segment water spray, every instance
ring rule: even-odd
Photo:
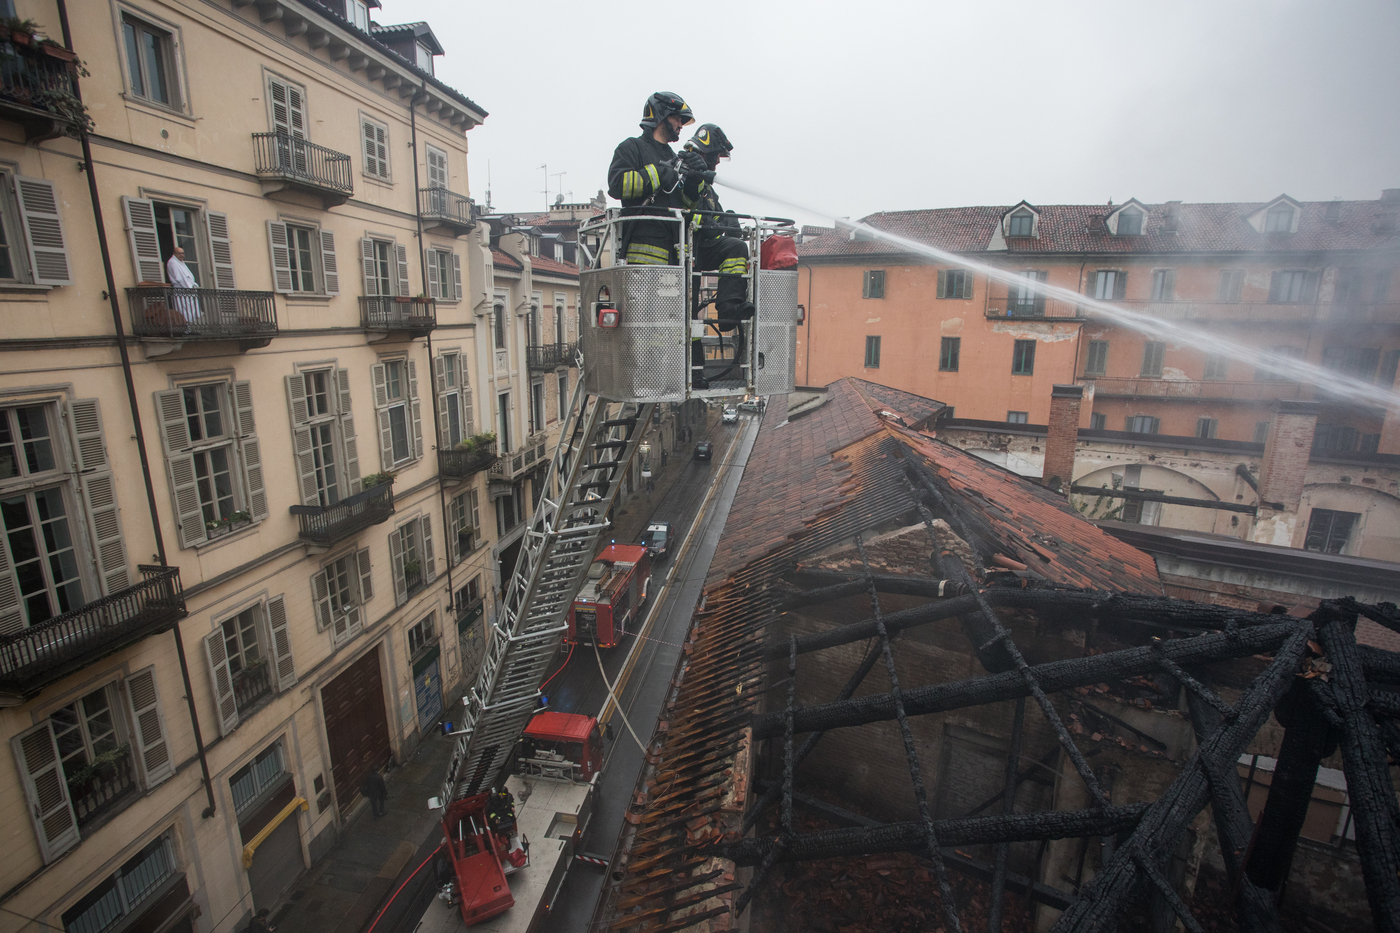
[[[856,221],[841,219],[826,211],[725,178],[717,178],[715,183],[744,194],[816,216],[898,246],[905,251],[920,254],[986,275],[990,279],[1045,297],[1058,299],[1094,311],[1096,315],[1148,336],[1194,347],[1207,353],[1219,355],[1288,377],[1293,381],[1325,386],[1326,395],[1365,405],[1400,408],[1400,393],[1305,361],[1289,357],[1280,357],[1250,346],[1216,336],[1197,333],[1171,321],[1088,297],[1066,288],[1022,277],[1015,272],[993,266]]]

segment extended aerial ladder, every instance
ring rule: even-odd
[[[753,319],[723,332],[700,313],[713,289],[712,279],[695,268],[690,244],[695,215],[675,210],[658,218],[679,225],[678,266],[627,266],[612,263],[624,226],[638,219],[612,210],[579,228],[583,265],[580,288],[582,376],[576,388],[521,547],[517,564],[495,619],[480,673],[465,697],[450,765],[435,806],[444,807],[444,825],[460,890],[462,915],[469,925],[506,910],[513,902],[503,876],[511,867],[509,838],[488,830],[492,792],[503,787],[516,744],[539,707],[540,686],[567,628],[567,615],[609,526],[608,515],[658,403],[788,392],[793,386],[798,308],[796,270],[758,270],[762,240],[791,230],[791,221],[733,215],[750,246],[749,294],[756,307]],[[691,341],[706,341],[710,380],[694,379]],[[481,871],[501,875],[482,881]]]

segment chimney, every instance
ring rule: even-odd
[[[1282,511],[1297,513],[1310,457],[1320,404],[1316,402],[1279,400],[1275,402],[1260,469],[1259,493],[1260,501],[1282,506]]]
[[[1077,438],[1084,385],[1054,385],[1052,389],[1045,454],[1042,475],[1042,484],[1067,495],[1073,479]]]
[[[1166,201],[1166,215],[1162,227],[1165,232],[1176,233],[1179,228],[1182,201]]]
[[[1400,188],[1389,188],[1382,190],[1381,201],[1390,204],[1400,204]]]
[[[1336,224],[1340,218],[1341,208],[1342,204],[1340,199],[1334,199],[1327,203],[1325,211],[1325,220],[1330,223]]]

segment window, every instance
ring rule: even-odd
[[[449,503],[450,536],[449,547],[449,558],[454,565],[464,559],[481,543],[481,530],[479,512],[479,494],[477,490],[469,490],[452,498]]]
[[[543,430],[545,425],[545,388],[543,382],[533,382],[531,386],[531,434],[536,433]]]
[[[524,518],[522,490],[520,484],[514,484],[510,494],[496,498],[498,537],[503,537],[515,528]]]
[[[565,248],[563,242],[557,242],[554,244],[553,257],[556,261],[563,262],[565,257]]]
[[[474,434],[474,428],[471,397],[465,358],[460,352],[444,352],[436,360],[439,401],[439,428],[440,442],[448,447],[454,447]]]
[[[1093,296],[1100,300],[1107,300],[1124,299],[1126,292],[1126,285],[1127,273],[1119,270],[1098,270],[1095,275]]]
[[[169,478],[182,547],[193,547],[268,515],[267,499],[263,480],[260,445],[255,435],[250,382],[206,383],[155,393],[156,409],[161,421]]]
[[[498,350],[503,350],[507,349],[506,340],[506,310],[504,305],[498,303],[494,306],[493,321],[494,347]]]
[[[184,250],[183,260],[193,276],[197,287],[233,289],[235,282],[227,214],[202,209],[198,205],[122,196],[122,202],[127,224],[128,242],[137,282],[164,283],[168,278],[168,260],[177,247]]]
[[[316,604],[317,631],[331,630],[333,646],[339,647],[357,635],[363,628],[365,621],[364,608],[373,597],[372,567],[369,549],[363,548],[347,554],[326,564],[312,578],[312,591]]]
[[[1044,316],[1045,296],[1036,286],[1045,283],[1048,278],[1048,270],[1023,270],[1017,274],[1017,279],[1024,280],[1026,284],[1016,284],[1009,287],[1007,315],[1022,316]]]
[[[1125,430],[1130,433],[1157,434],[1159,430],[1160,420],[1156,417],[1143,415],[1127,416]]]
[[[386,180],[390,179],[390,167],[388,157],[387,126],[361,114],[360,119],[364,161],[364,174],[377,179]]]
[[[46,285],[66,285],[71,283],[68,254],[54,184],[47,180],[23,177],[0,167],[0,281]]]
[[[1264,233],[1291,233],[1294,217],[1294,210],[1289,204],[1279,203],[1270,208],[1265,215],[1264,228]]]
[[[407,630],[408,648],[411,659],[427,648],[434,644],[436,640],[435,627],[435,614],[430,613],[427,617]]]
[[[1343,454],[1355,452],[1358,444],[1358,433],[1354,427],[1338,424],[1318,423],[1315,429],[1312,447],[1313,453],[1338,453]]]
[[[1201,438],[1214,438],[1217,436],[1218,424],[1218,419],[1212,418],[1198,418],[1196,426],[1196,437]]]
[[[462,297],[461,271],[460,258],[451,250],[429,248],[426,252],[429,286],[429,298],[451,302],[459,301]]]
[[[1272,273],[1269,297],[1269,303],[1307,303],[1315,300],[1317,289],[1317,273],[1305,270],[1283,270]]]
[[[349,371],[345,369],[325,369],[305,372],[285,377],[303,505],[327,507],[360,490],[360,474],[354,426],[350,408],[350,390]]]
[[[339,295],[338,267],[334,235],[331,231],[310,226],[278,221],[268,221],[267,226],[273,277],[274,290],[281,293],[320,294],[330,296]]]
[[[1380,348],[1350,347],[1324,347],[1321,363],[1324,368],[1364,382],[1375,382],[1381,358]]]
[[[1222,354],[1209,354],[1205,357],[1203,373],[1203,380],[1226,380],[1228,375],[1229,358]]]
[[[883,299],[885,290],[885,270],[868,270],[864,272],[863,283],[863,298],[872,299]]]
[[[498,394],[497,420],[498,452],[504,454],[512,450],[511,423],[510,417],[511,405],[510,392]]]
[[[1090,340],[1088,347],[1085,365],[1085,376],[1102,376],[1106,374],[1106,366],[1109,344],[1108,340]]]
[[[960,343],[960,337],[942,337],[940,352],[940,371],[955,372],[959,371]]]
[[[292,282],[292,292],[316,292],[315,270],[312,258],[312,237],[313,231],[308,228],[288,225],[287,230],[288,236],[289,266]]]
[[[421,458],[423,451],[421,416],[417,387],[415,360],[391,359],[373,365],[372,374],[376,403],[382,469],[387,472],[408,461]]]
[[[941,299],[946,298],[952,298],[971,299],[972,293],[973,275],[965,270],[938,270],[937,297]]]
[[[242,817],[264,793],[282,784],[288,776],[285,766],[285,758],[282,744],[279,739],[263,751],[251,762],[234,773],[229,780],[230,790],[236,812]]]
[[[432,51],[427,47],[421,43],[416,43],[416,64],[422,70],[430,74],[434,73],[434,64]]]
[[[1357,513],[1314,508],[1311,512],[1308,528],[1304,543],[1304,549],[1320,553],[1338,555],[1343,553],[1346,548],[1356,521],[1361,516]]]
[[[367,237],[360,240],[366,296],[395,296],[404,297],[410,295],[410,290],[407,247],[389,239]]]
[[[368,3],[364,0],[347,0],[346,19],[362,32],[369,33],[369,20]]]
[[[1126,208],[1119,213],[1117,221],[1117,236],[1138,236],[1142,234],[1143,228],[1144,212],[1134,208]]]
[[[1266,443],[1270,426],[1270,421],[1260,421],[1255,423],[1253,438],[1253,442],[1257,444],[1262,444]]]
[[[1028,423],[1028,412],[1022,411],[1008,411],[1006,419],[1008,423],[1020,424],[1024,424]]]
[[[554,311],[554,318],[555,342],[562,345],[568,342],[568,337],[566,327],[566,307],[564,297],[556,292]]]
[[[122,13],[122,27],[127,69],[128,91],[132,96],[172,109],[181,109],[176,72],[175,42],[171,32],[155,26],[128,13]]]
[[[1394,386],[1398,370],[1400,370],[1400,350],[1388,350],[1383,357],[1377,380],[1378,385],[1389,388]]]
[[[558,374],[558,416],[561,421],[567,417],[569,402],[568,377],[567,373]]]
[[[393,574],[396,605],[403,605],[408,599],[434,580],[436,575],[430,516],[422,515],[397,527],[389,536],[391,563]]]
[[[446,152],[427,143],[425,150],[428,188],[433,189],[445,189],[449,188],[448,163],[448,156]],[[445,208],[445,201],[435,201],[435,203],[442,204]]]
[[[1159,341],[1145,341],[1144,346],[1141,373],[1143,377],[1158,377],[1162,376],[1166,343]]]
[[[1221,302],[1238,302],[1241,298],[1244,275],[1243,270],[1223,270],[1220,274],[1217,297]]]
[[[1266,363],[1257,367],[1254,374],[1254,381],[1296,381],[1294,374],[1288,369]],[[1274,346],[1266,352],[1271,362],[1276,362],[1288,360],[1300,360],[1304,358],[1305,352],[1304,348],[1287,346]]]
[[[864,364],[865,368],[879,368],[880,362],[880,352],[881,336],[867,336],[865,340],[865,355]]]
[[[1151,296],[1153,301],[1168,302],[1174,300],[1174,290],[1176,275],[1175,270],[1154,270],[1153,275]]]
[[[1034,223],[1034,216],[1030,210],[1021,209],[1014,212],[1008,217],[1006,236],[1011,237],[1028,237],[1033,235]]]
[[[1095,412],[1090,414],[1090,428],[1093,430],[1106,430],[1106,414],[1099,412]]]
[[[165,884],[175,873],[175,861],[169,833],[165,833],[153,840],[61,916],[65,933],[99,933],[116,927],[121,919],[130,916],[146,907],[146,901],[165,889]]]
[[[1012,374],[1021,375],[1031,375],[1034,371],[1034,365],[1036,340],[1016,340],[1013,349]]]

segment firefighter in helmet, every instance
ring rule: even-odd
[[[698,227],[694,240],[697,266],[701,271],[717,271],[719,275],[716,309],[718,320],[732,322],[751,319],[755,309],[749,300],[746,280],[742,277],[747,271],[749,252],[736,220],[723,216],[723,210],[713,186],[718,161],[727,160],[734,147],[721,128],[713,124],[703,124],[685,145],[682,157],[683,191],[688,186],[698,194],[687,207],[705,213],[697,217]],[[703,168],[697,168],[691,154],[698,154],[705,164]]]
[[[693,112],[680,96],[669,92],[655,92],[647,99],[640,125],[641,135],[624,140],[616,148],[608,173],[609,194],[622,202],[625,214],[663,213],[672,208],[691,206],[697,193],[698,178],[691,181],[689,194],[685,191],[679,173],[680,164],[670,144],[679,140],[681,128],[694,122]],[[665,265],[677,263],[676,247],[677,231],[675,224],[661,221],[636,221],[625,224],[623,236],[625,247],[622,252],[629,264]],[[702,161],[696,156],[690,161],[697,164]]]

